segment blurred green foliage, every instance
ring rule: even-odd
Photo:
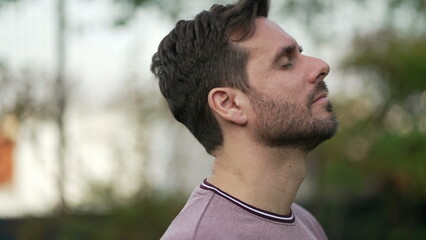
[[[381,79],[377,79],[384,82],[386,87],[389,87],[390,101],[406,99],[410,94],[426,90],[426,37],[413,35],[411,36],[402,36],[397,32],[390,30],[381,30],[370,34],[356,37],[353,45],[354,51],[348,56],[345,63],[345,67],[350,68],[355,68],[359,71],[369,71],[379,74]]]
[[[396,30],[388,28],[356,37],[353,43],[353,48],[344,60],[342,68],[360,76],[360,81],[364,83],[365,88],[359,97],[347,102],[339,102],[336,107],[342,124],[340,134],[317,150],[323,161],[319,181],[319,189],[316,199],[310,206],[320,219],[331,239],[426,239],[426,37],[421,34],[401,36]]]
[[[18,1],[19,0],[0,0],[0,7],[1,5],[1,4],[8,3],[10,3]]]
[[[0,221],[0,239],[21,240],[115,240],[121,239],[128,240],[159,239],[165,231],[172,220],[179,212],[184,202],[185,198],[180,195],[166,196],[161,196],[154,194],[135,199],[122,206],[117,206],[110,209],[105,213],[81,212],[75,212],[61,216],[27,218],[18,220]]]

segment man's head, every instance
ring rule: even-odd
[[[223,136],[221,130],[208,105],[207,97],[211,89],[222,86],[237,88],[244,91],[248,89],[246,73],[245,69],[248,55],[246,51],[237,47],[229,40],[237,30],[240,34],[240,41],[253,33],[255,17],[267,17],[269,8],[269,0],[248,0],[225,6],[213,5],[210,10],[201,12],[192,20],[178,22],[175,27],[160,43],[157,53],[153,56],[151,69],[159,80],[160,90],[167,101],[170,109],[176,119],[185,125],[205,148],[207,152],[211,153],[223,144]]]
[[[275,24],[267,19],[269,4],[268,0],[242,0],[235,4],[226,6],[214,5],[209,11],[200,12],[194,20],[177,22],[176,26],[163,40],[153,58],[151,69],[159,80],[160,89],[176,119],[185,125],[194,135],[210,154],[214,154],[223,144],[223,125],[220,126],[221,119],[253,130],[253,138],[262,143],[271,146],[289,145],[298,146],[304,141],[300,136],[305,135],[319,139],[326,139],[334,134],[337,124],[329,102],[324,100],[313,102],[327,91],[322,79],[328,74],[329,66],[320,60],[301,55],[296,41]],[[241,108],[228,93],[240,92],[239,96],[247,96],[238,99],[249,103],[250,108]],[[318,144],[309,143],[304,149],[311,149]]]

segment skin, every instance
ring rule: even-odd
[[[211,175],[207,180],[217,187],[243,201],[258,208],[279,214],[285,215],[290,213],[290,207],[305,176],[307,155],[310,149],[302,147],[282,144],[274,146],[264,143],[261,132],[269,131],[258,126],[265,126],[268,122],[273,124],[269,127],[271,133],[287,133],[289,122],[282,119],[289,119],[288,113],[284,110],[276,114],[266,105],[259,105],[258,99],[253,94],[271,100],[280,105],[289,104],[297,108],[297,120],[306,123],[318,122],[327,123],[331,126],[336,125],[335,117],[331,110],[326,90],[316,87],[322,82],[329,72],[329,66],[322,60],[301,54],[299,47],[296,41],[276,24],[270,20],[264,17],[255,19],[256,29],[252,36],[236,44],[249,52],[247,67],[248,80],[251,90],[247,93],[231,88],[216,88],[211,90],[208,97],[209,104],[222,129],[224,140],[223,146],[214,153],[216,157]],[[295,49],[275,60],[277,53],[290,46]]]

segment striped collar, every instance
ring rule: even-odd
[[[290,208],[290,213],[287,215],[281,215],[277,214],[257,208],[246,203],[230,195],[209,183],[208,183],[206,179],[201,183],[200,188],[211,191],[228,200],[232,203],[251,213],[267,219],[279,222],[288,223],[292,223],[295,221],[295,217],[292,210]]]

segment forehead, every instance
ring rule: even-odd
[[[238,42],[237,46],[238,45],[248,50],[249,54],[249,60],[254,58],[255,59],[261,57],[266,59],[263,60],[268,60],[265,58],[270,58],[271,62],[275,53],[284,47],[293,45],[297,45],[296,40],[282,29],[279,25],[267,18],[260,17],[255,19],[255,24],[256,28],[254,34],[248,38],[243,41]]]

